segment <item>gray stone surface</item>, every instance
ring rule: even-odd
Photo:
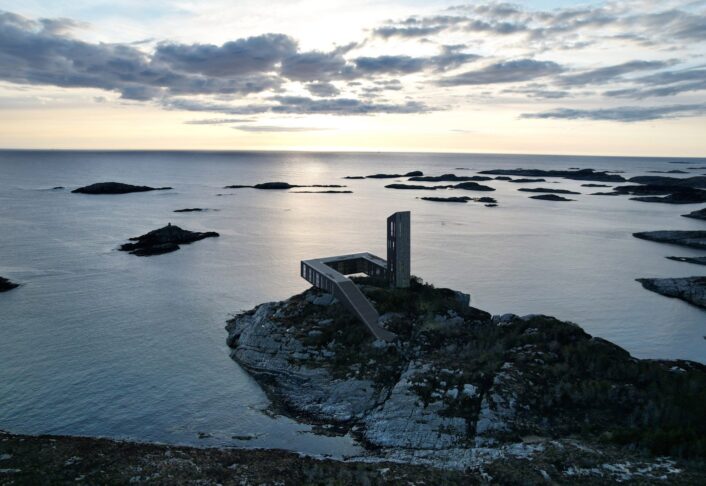
[[[665,296],[678,298],[700,307],[706,308],[706,277],[685,277],[681,278],[650,278],[636,279],[647,289],[656,292]]]

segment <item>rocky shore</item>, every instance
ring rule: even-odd
[[[234,317],[226,326],[231,356],[257,379],[280,411],[298,420],[330,426],[353,434],[381,458],[453,469],[486,472],[488,467],[524,463],[519,482],[566,481],[587,477],[603,481],[617,479],[616,470],[626,479],[654,480],[658,476],[676,480],[701,468],[706,454],[706,365],[684,361],[638,360],[614,344],[588,334],[574,324],[543,315],[518,316],[510,314],[495,316],[469,306],[469,295],[447,289],[438,289],[415,280],[409,289],[388,289],[372,279],[358,279],[356,283],[381,313],[381,323],[400,337],[392,344],[373,340],[368,331],[333,298],[313,289],[280,302],[269,302]],[[696,463],[677,467],[675,462],[688,458]]]
[[[653,231],[632,233],[634,237],[646,240],[663,243],[667,243],[700,249],[706,249],[706,230],[695,230],[691,231],[677,230],[672,231],[666,230],[661,231]]]

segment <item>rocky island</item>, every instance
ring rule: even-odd
[[[3,277],[0,277],[0,292],[3,292],[8,291],[15,288],[19,286],[19,284],[17,284]]]
[[[574,195],[581,193],[577,192],[564,189],[541,188],[521,188],[517,191],[526,192],[546,193],[549,194],[572,194]]]
[[[569,199],[555,194],[539,194],[541,195],[530,196],[531,199],[562,202],[563,201],[574,201],[573,199]]]
[[[340,188],[347,187],[344,185],[297,185],[286,182],[267,182],[251,185],[228,185],[223,188],[230,189],[251,188],[265,190],[286,190],[294,188]]]
[[[178,250],[181,244],[187,244],[207,238],[220,236],[215,232],[195,232],[184,230],[177,226],[169,224],[159,229],[151,231],[141,236],[130,238],[130,241],[135,241],[135,243],[128,243],[121,245],[120,250],[125,251],[138,256],[149,256],[162,254],[172,252]]]
[[[677,468],[684,472],[702,468],[706,449],[706,366],[688,361],[638,360],[613,343],[589,335],[576,325],[543,315],[492,315],[469,306],[470,296],[450,289],[439,289],[413,278],[409,289],[390,288],[373,278],[358,278],[355,283],[381,313],[380,322],[399,337],[395,342],[378,341],[336,300],[314,288],[280,302],[265,303],[235,316],[226,326],[231,356],[261,384],[279,411],[298,420],[354,435],[379,458],[467,471],[485,471],[496,480],[506,474],[505,480],[525,483],[587,479],[600,480],[616,479],[615,472],[625,473],[624,479],[656,480],[655,474],[672,478]],[[676,467],[681,458],[693,458],[692,466]]]
[[[654,231],[633,233],[634,237],[646,240],[663,243],[667,243],[701,249],[706,249],[706,230],[686,231],[668,231]]]
[[[686,217],[696,219],[706,220],[706,208],[701,209],[693,211],[687,214],[681,216]]]
[[[593,169],[563,170],[524,169],[520,168],[518,169],[503,169],[485,170],[478,172],[481,174],[509,176],[521,176],[538,178],[549,177],[556,177],[574,180],[609,182],[624,182],[625,178],[619,175],[605,171],[597,171]]]
[[[685,301],[700,307],[706,308],[706,277],[684,277],[680,278],[646,278],[636,279],[641,283],[644,288],[668,297],[678,298]]]
[[[78,188],[72,191],[72,193],[88,194],[92,194],[96,195],[101,194],[122,194],[138,192],[159,191],[173,189],[170,187],[165,187],[157,188],[146,186],[139,186],[115,182],[101,182]]]

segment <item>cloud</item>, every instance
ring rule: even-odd
[[[563,75],[559,79],[559,84],[566,86],[583,86],[591,84],[601,84],[615,81],[619,79],[624,75],[640,71],[655,70],[674,65],[677,61],[653,61],[635,60],[620,64],[584,71],[574,74]]]
[[[674,96],[685,92],[706,90],[706,69],[702,68],[695,68],[691,69],[672,71],[667,71],[646,76],[633,80],[637,86],[606,91],[604,95],[611,97],[622,97],[640,99],[651,97],[655,97]]]
[[[188,111],[209,112],[231,115],[243,115],[269,113],[286,114],[323,114],[344,116],[349,115],[395,114],[426,113],[433,110],[421,102],[408,101],[404,103],[377,103],[350,98],[317,99],[301,96],[276,96],[263,103],[240,105],[236,105],[180,98],[163,100],[163,106],[169,109]]]
[[[254,132],[258,133],[259,132],[296,132],[317,131],[330,130],[330,128],[305,127],[289,126],[256,125],[255,125],[243,125],[231,127],[241,131]]]
[[[228,42],[220,46],[200,44],[189,45],[165,43],[159,44],[154,54],[153,59],[155,63],[163,63],[175,70],[190,73],[197,73],[210,76],[222,77],[229,76],[239,76],[265,73],[274,71],[277,64],[297,54],[297,44],[291,37],[280,34],[265,34],[258,36],[240,39]]]
[[[195,125],[217,125],[221,124],[242,123],[250,122],[251,120],[240,118],[219,118],[215,119],[204,119],[190,120],[184,121],[184,124]]]
[[[308,91],[313,95],[321,97],[332,97],[340,95],[340,90],[336,86],[331,83],[327,82],[316,82],[314,83],[309,83],[305,86]]]
[[[526,81],[558,73],[562,71],[562,67],[557,63],[549,61],[538,61],[530,59],[520,59],[518,60],[506,61],[495,63],[478,70],[470,71],[438,80],[437,83],[442,86],[480,85]]]
[[[379,37],[387,39],[394,37],[410,38],[425,37],[432,34],[436,34],[446,29],[446,26],[420,27],[405,27],[385,26],[373,29],[373,35]]]
[[[554,110],[536,113],[523,113],[520,118],[539,119],[561,119],[576,120],[580,119],[605,121],[636,122],[691,116],[701,116],[706,115],[706,104],[697,104],[693,105],[674,105],[645,107],[627,106],[599,109],[579,109],[561,108]]]

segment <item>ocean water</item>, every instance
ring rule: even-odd
[[[350,438],[317,436],[310,427],[268,413],[268,400],[254,381],[229,358],[224,325],[229,315],[267,301],[283,299],[308,288],[298,274],[300,259],[363,251],[385,256],[385,217],[396,210],[412,210],[412,271],[427,281],[471,293],[473,305],[494,313],[541,313],[576,322],[592,334],[614,341],[639,358],[681,358],[706,362],[706,311],[643,289],[634,278],[703,275],[706,268],[664,259],[669,255],[691,256],[705,253],[632,238],[633,231],[706,228],[705,222],[679,216],[702,206],[640,203],[626,198],[587,195],[602,188],[583,188],[580,181],[520,185],[502,181],[489,182],[496,192],[462,194],[496,197],[500,207],[488,208],[479,203],[447,204],[422,201],[417,197],[439,193],[384,189],[391,180],[342,180],[342,176],[420,170],[433,175],[451,172],[471,176],[476,170],[515,167],[555,169],[574,167],[625,171],[626,178],[656,170],[682,169],[699,175],[705,171],[668,163],[674,159],[502,155],[197,152],[58,152],[0,151],[0,274],[24,285],[0,296],[0,429],[21,433],[91,435],[173,443],[286,448],[314,454],[351,455],[361,450]],[[142,258],[115,250],[122,242],[171,222],[189,230],[219,232],[222,236],[187,245],[172,254]],[[347,184],[354,194],[295,194],[286,191],[228,190],[222,186],[284,180],[296,184]],[[155,186],[172,186],[174,190],[111,196],[71,195],[72,188],[110,180]],[[569,204],[534,200],[517,188],[547,186],[581,191]],[[187,207],[209,208],[204,213],[173,213]],[[706,159],[690,159],[697,166],[706,166]],[[233,437],[252,435],[252,441]]]

